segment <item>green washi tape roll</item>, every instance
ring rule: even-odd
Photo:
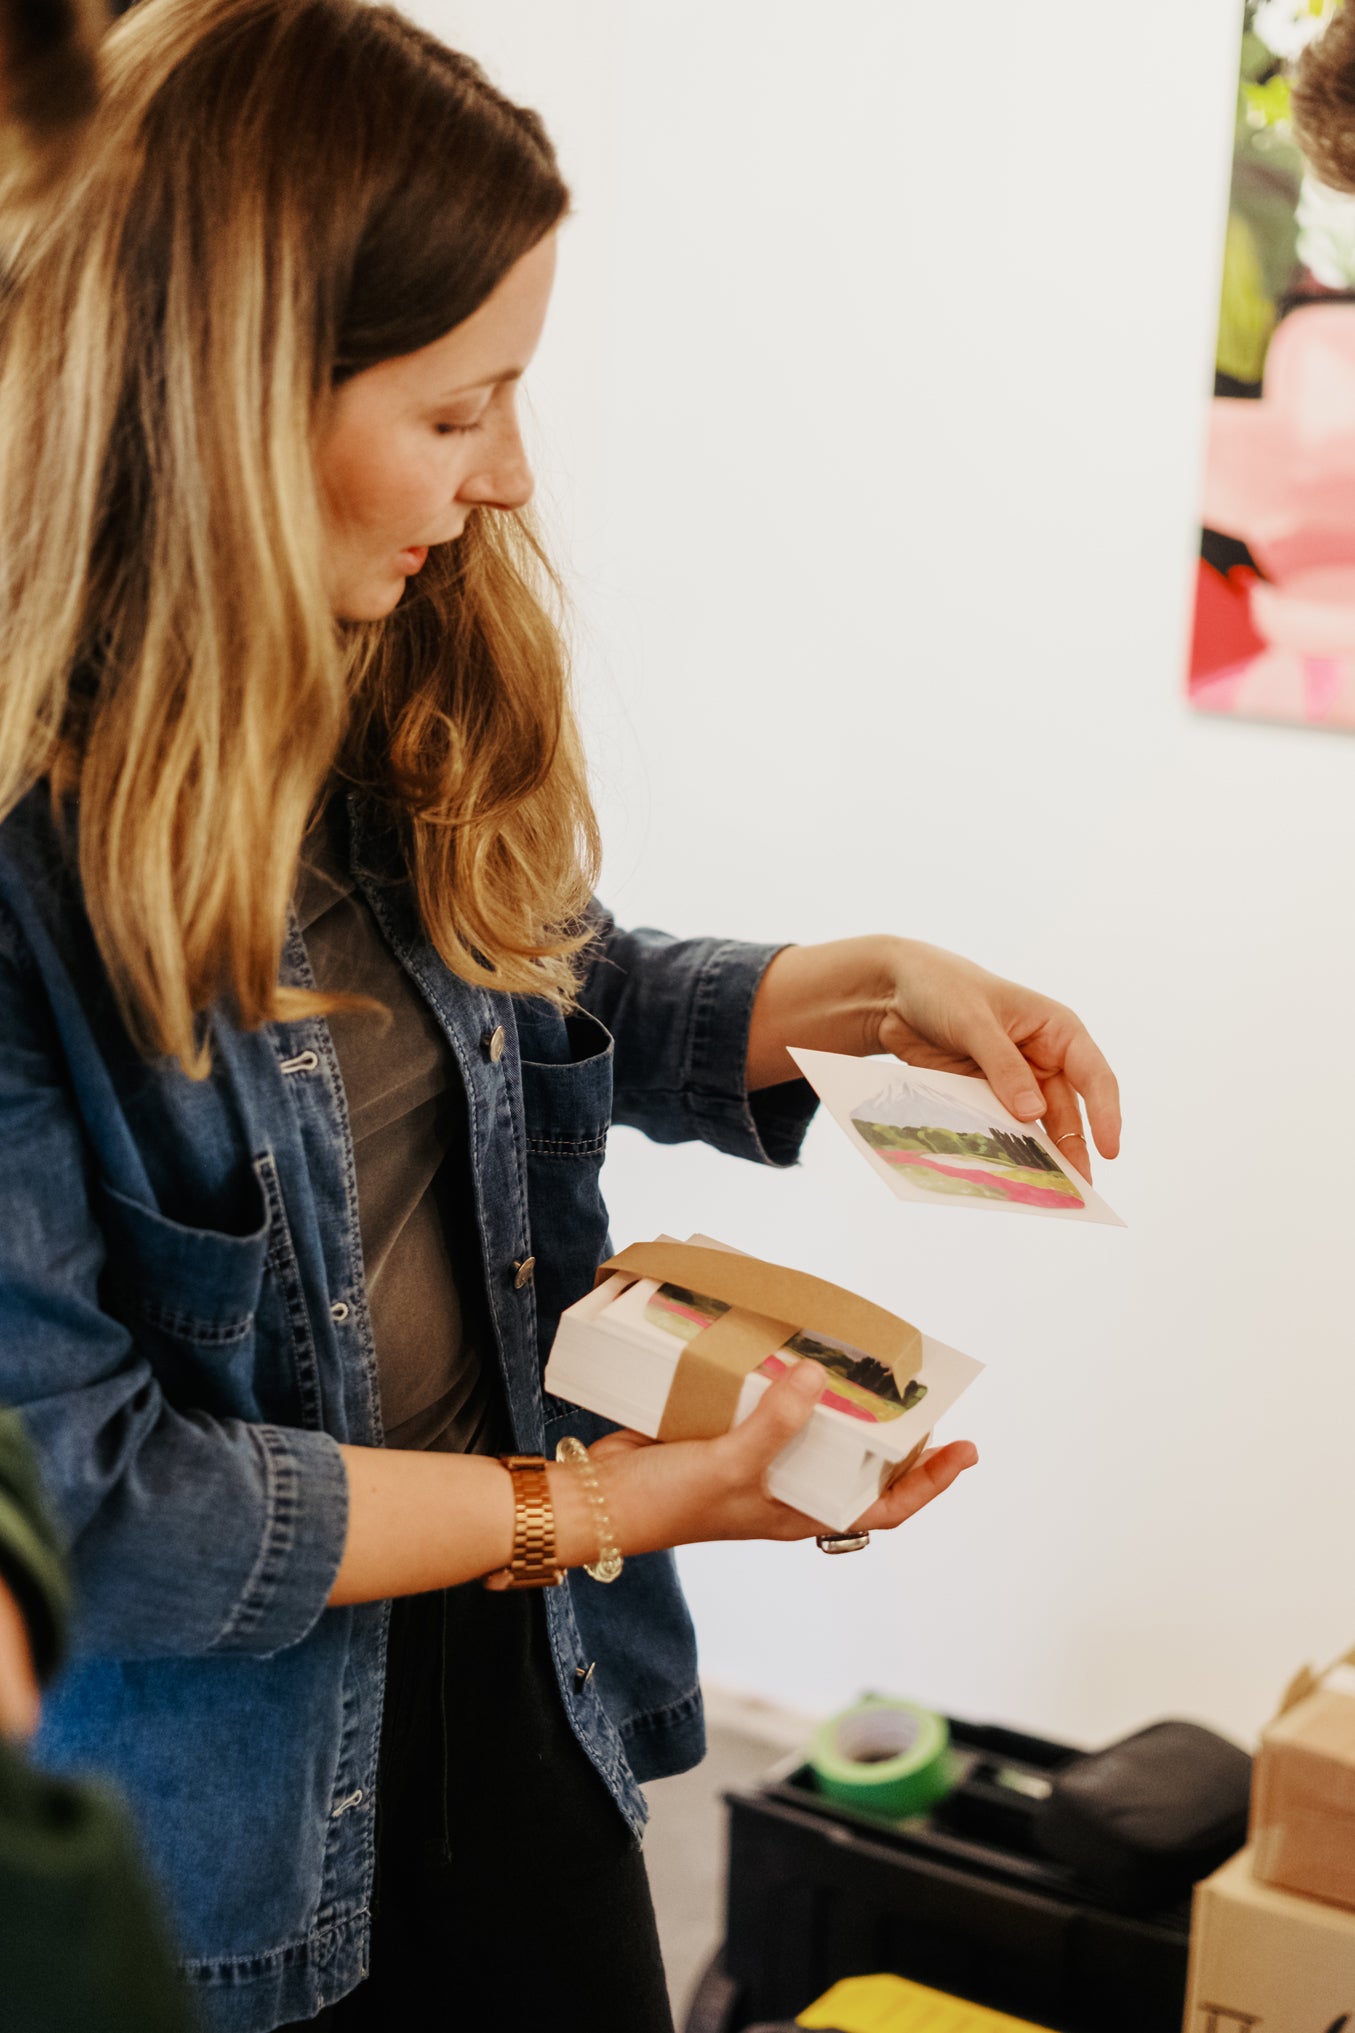
[[[846,1711],[822,1723],[810,1743],[809,1760],[820,1792],[836,1802],[894,1818],[923,1813],[945,1796],[956,1782],[946,1718],[909,1702],[868,1696]]]

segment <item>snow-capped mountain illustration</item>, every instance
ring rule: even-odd
[[[860,1104],[851,1110],[853,1120],[867,1121],[898,1128],[928,1127],[966,1133],[992,1134],[993,1126],[990,1117],[956,1099],[941,1096],[912,1083],[891,1083],[871,1099]]]

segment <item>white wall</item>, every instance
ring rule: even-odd
[[[991,1365],[951,1430],[975,1437],[984,1460],[949,1499],[866,1554],[830,1564],[812,1547],[704,1547],[683,1557],[710,1678],[808,1708],[842,1703],[865,1685],[1092,1743],[1169,1712],[1251,1734],[1294,1665],[1355,1640],[1352,1325],[1355,746],[1337,736],[1192,720],[1179,698],[1238,35],[1237,0],[1142,0],[1134,9],[852,0],[836,11],[782,0],[421,0],[421,14],[546,116],[577,196],[549,327],[531,379],[543,485],[582,611],[582,682],[608,844],[605,895],[628,921],[800,941],[886,928],[939,941],[1058,995],[1082,1011],[1123,1076],[1125,1155],[1099,1175],[1129,1231],[1084,1231],[896,1205],[827,1121],[815,1124],[800,1169],[780,1174],[617,1132],[607,1174],[617,1240],[697,1228],[861,1288]]]

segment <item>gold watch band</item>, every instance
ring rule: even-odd
[[[544,1457],[537,1455],[507,1455],[498,1457],[513,1477],[515,1507],[513,1547],[509,1566],[486,1578],[489,1583],[502,1590],[558,1585],[565,1579],[565,1570],[557,1565],[555,1523]]]

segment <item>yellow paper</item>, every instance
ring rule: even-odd
[[[837,2028],[842,2033],[1049,2033],[1047,2029],[930,1989],[894,1975],[877,1975],[842,1980],[798,2017],[795,2023],[803,2028]]]

